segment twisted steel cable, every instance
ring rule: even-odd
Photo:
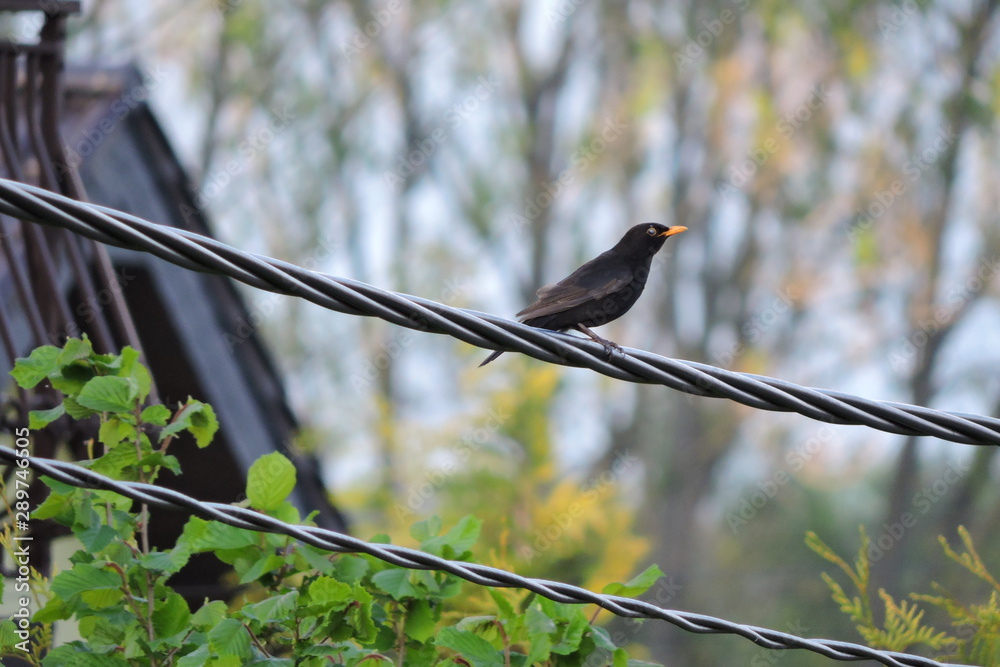
[[[195,233],[150,222],[119,211],[74,200],[46,190],[0,178],[0,213],[47,225],[61,227],[110,245],[149,252],[170,262],[195,271],[225,275],[246,284],[275,293],[298,296],[326,308],[354,315],[374,316],[403,327],[451,336],[477,347],[520,352],[547,362],[588,368],[614,378],[633,382],[659,384],[690,394],[730,399],[758,409],[799,413],[819,421],[867,426],[896,434],[927,435],[965,444],[1000,445],[1000,420],[984,416],[935,410],[907,404],[872,400],[829,390],[810,388],[769,377],[731,371],[696,362],[672,359],[632,348],[608,358],[603,347],[589,340],[531,327],[501,317],[447,306],[424,298],[386,291],[360,282],[316,272],[268,257],[245,252]]]
[[[0,458],[17,465],[19,458],[35,471],[76,487],[109,490],[154,507],[185,511],[207,520],[214,520],[240,528],[288,536],[321,549],[342,553],[364,553],[403,568],[444,571],[481,586],[527,589],[556,602],[572,604],[594,604],[621,617],[663,620],[686,631],[701,634],[732,634],[748,639],[760,647],[774,650],[803,649],[840,661],[872,660],[894,667],[941,667],[943,663],[915,655],[879,650],[848,642],[820,639],[810,639],[771,629],[736,623],[703,614],[665,609],[641,600],[601,594],[560,582],[524,577],[490,566],[444,559],[418,550],[389,544],[374,544],[340,533],[316,527],[289,524],[247,508],[219,503],[204,502],[175,491],[149,484],[118,481],[72,463],[25,455],[8,447],[0,446]]]

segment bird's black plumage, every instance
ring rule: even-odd
[[[516,315],[523,324],[559,331],[577,329],[604,345],[610,354],[617,345],[600,337],[589,329],[614,320],[626,313],[635,303],[645,287],[653,257],[671,235],[686,231],[686,227],[649,223],[633,226],[613,248],[586,263],[561,281],[541,288],[536,292],[537,300]],[[479,365],[484,366],[503,353],[497,350]]]

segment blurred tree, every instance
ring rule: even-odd
[[[204,0],[177,7],[159,1],[89,4],[73,44],[77,55],[141,58],[167,70],[151,97],[189,163],[200,171],[199,191],[227,241],[324,270],[457,305],[512,315],[536,290],[611,245],[625,227],[648,219],[685,225],[691,230],[661,254],[641,303],[604,333],[624,345],[875,397],[995,414],[1000,396],[1000,308],[997,301],[998,111],[1000,107],[996,1],[750,3],[745,0],[518,3],[336,2],[305,0],[276,9],[258,0]],[[810,634],[850,631],[830,610],[800,537],[807,528],[822,533],[837,552],[846,551],[861,521],[889,547],[873,564],[875,581],[889,588],[948,575],[930,571],[936,536],[964,523],[986,554],[997,552],[995,452],[825,425],[650,387],[628,386],[580,371],[556,371],[514,358],[474,371],[483,351],[376,322],[338,316],[288,299],[249,293],[292,381],[293,397],[314,426],[308,440],[325,449],[334,492],[350,497],[364,523],[390,525],[420,476],[447,459],[462,427],[521,396],[534,428],[491,434],[500,449],[476,452],[488,468],[462,468],[435,502],[493,506],[491,529],[513,546],[577,499],[580,481],[597,477],[628,452],[639,457],[623,496],[608,513],[631,536],[624,508],[636,507],[653,558],[679,587],[668,604],[765,625],[807,627]],[[657,659],[686,664],[734,659],[731,645],[658,629],[647,636]],[[595,543],[581,532],[548,551],[561,576],[589,582],[594,562],[610,563],[611,551],[574,560]],[[907,511],[919,519],[897,539],[890,530]]]

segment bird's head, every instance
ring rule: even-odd
[[[655,254],[663,245],[669,237],[687,230],[685,226],[668,226],[656,223],[645,223],[631,227],[615,247],[621,254],[630,255]]]

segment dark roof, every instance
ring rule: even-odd
[[[188,271],[145,253],[110,248],[110,255],[125,286],[124,292],[164,400],[182,400],[196,389],[198,398],[212,404],[221,422],[220,432],[241,473],[260,456],[287,445],[298,424],[287,402],[280,376],[259,337],[246,304],[231,279]],[[212,236],[209,223],[195,201],[191,182],[145,101],[147,90],[136,67],[112,69],[71,69],[67,72],[62,133],[70,150],[80,156],[79,171],[90,201],[131,213],[146,219]],[[296,500],[302,509],[324,509],[307,495],[315,490],[303,489]],[[330,527],[343,528],[340,517],[325,517]],[[309,461],[310,470],[300,470],[300,475],[316,475],[315,461]]]
[[[298,467],[298,482],[292,500],[304,515],[318,509],[317,524],[345,531],[345,520],[329,502],[314,457],[289,450],[298,424],[287,402],[280,376],[260,339],[246,304],[230,279],[181,269],[151,255],[117,248],[107,248],[161,400],[169,406],[190,396],[212,404],[221,426],[213,445],[198,451],[192,441],[180,441],[172,452],[180,459],[184,474],[178,478],[165,474],[158,482],[207,501],[234,502],[243,498],[247,468],[260,456],[278,450],[290,457]],[[59,126],[72,162],[76,165],[89,201],[118,209],[160,223],[211,235],[210,225],[195,201],[189,179],[145,101],[147,91],[136,67],[116,68],[70,68],[65,77],[65,103]],[[219,577],[224,568],[216,559],[205,556],[183,570],[175,583],[191,600],[218,593]],[[187,517],[179,513],[158,512],[151,522],[153,543],[172,545]],[[74,295],[75,316],[85,331],[88,317],[106,306],[101,292],[93,303]],[[29,338],[23,335],[16,343],[20,354],[28,353]],[[5,278],[0,258],[0,292],[13,289]],[[71,275],[61,281],[62,289],[75,290]]]

